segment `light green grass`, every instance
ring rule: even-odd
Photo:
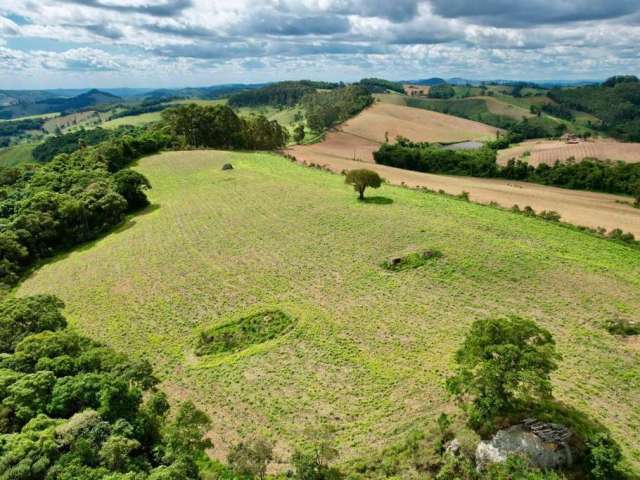
[[[9,122],[25,120],[36,119],[42,118],[45,119],[50,119],[56,117],[60,115],[58,111],[54,113],[38,114],[19,117],[8,119],[0,119],[0,122]]]
[[[14,167],[30,163],[34,163],[34,160],[32,156],[32,152],[36,144],[30,143],[26,143],[0,149],[0,166],[7,167]]]
[[[105,122],[100,125],[104,128],[114,129],[124,125],[138,126],[158,121],[161,119],[161,113],[163,113],[159,111],[157,112],[153,112],[136,115],[126,116],[112,119]]]
[[[147,175],[153,186],[149,196],[154,206],[105,238],[44,265],[20,286],[16,294],[54,293],[64,300],[71,323],[82,332],[130,354],[152,360],[172,398],[192,398],[212,416],[215,443],[220,447],[255,432],[279,438],[279,449],[286,451],[301,438],[304,425],[328,416],[339,428],[339,444],[344,460],[372,452],[399,439],[413,426],[435,419],[444,408],[452,409],[444,391],[444,380],[452,370],[452,355],[474,319],[515,314],[535,320],[552,331],[564,358],[553,380],[556,397],[606,423],[636,468],[640,463],[640,354],[637,346],[610,335],[601,324],[615,317],[634,319],[640,309],[640,256],[636,250],[550,223],[446,197],[388,186],[366,193],[393,201],[361,203],[340,176],[300,166],[274,155],[191,151],[167,153],[143,159],[135,169]],[[262,308],[279,308],[297,320],[295,328],[284,336],[212,360],[192,354],[197,329]],[[427,249],[440,250],[444,256],[417,269],[391,273],[379,266],[387,257]],[[225,162],[233,163],[234,171],[220,171]]]

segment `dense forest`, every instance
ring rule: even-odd
[[[166,395],[155,388],[158,383],[147,360],[132,360],[92,340],[66,328],[67,322],[61,312],[64,303],[51,295],[38,295],[24,298],[8,298],[0,303],[0,458],[0,480],[68,480],[72,479],[151,480],[198,480],[200,476],[197,461],[204,457],[204,450],[211,444],[202,438],[209,426],[209,419],[189,402],[179,404],[171,411]]]
[[[454,97],[455,93],[454,88],[450,85],[445,83],[446,84],[440,84],[430,87],[428,94],[428,97],[433,98],[442,99],[446,99]]]
[[[33,150],[32,155],[35,160],[40,163],[45,163],[51,160],[57,155],[63,153],[71,153],[77,150],[81,146],[92,146],[104,141],[111,136],[111,132],[107,129],[98,128],[87,130],[83,129],[73,132],[49,137],[43,142],[37,145]],[[121,133],[121,130],[114,132],[114,135]]]
[[[319,131],[331,127],[348,119],[358,113],[365,108],[372,104],[373,98],[367,89],[359,85],[352,85],[328,91],[323,91],[306,94],[302,99],[301,103],[305,111],[307,124],[312,130]]]
[[[365,78],[360,80],[359,84],[365,88],[371,93],[385,93],[388,91],[394,91],[398,93],[404,94],[404,88],[402,84],[397,82],[394,82],[378,78]]]
[[[485,147],[474,150],[452,150],[444,149],[439,146],[426,143],[414,143],[401,137],[396,144],[383,144],[374,155],[376,162],[385,165],[423,172],[491,178],[504,178],[527,181],[559,187],[623,194],[640,197],[640,164],[617,161],[607,161],[592,159],[585,159],[579,162],[575,161],[556,162],[552,165],[542,164],[534,167],[521,160],[511,160],[504,167],[497,164],[497,152],[495,148],[502,145],[500,141],[491,142]]]
[[[613,137],[627,141],[640,141],[640,82],[637,77],[631,76],[611,77],[601,85],[597,85],[566,89],[557,88],[549,91],[549,97],[567,108],[584,111],[593,114],[603,122],[600,126],[595,126]]]
[[[287,81],[270,84],[261,88],[243,91],[234,94],[229,97],[228,103],[232,108],[261,106],[284,107],[291,107],[299,103],[302,97],[319,89],[330,89],[337,88],[339,84],[324,82],[306,81]]]
[[[166,110],[162,114],[162,127],[182,145],[186,147],[200,147],[224,149],[273,150],[285,147],[288,139],[288,131],[276,121],[271,121],[262,115],[252,115],[245,117],[240,117],[227,105],[201,106],[193,104],[177,106]]]

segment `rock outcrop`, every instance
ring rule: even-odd
[[[490,441],[481,441],[476,450],[476,463],[480,469],[491,463],[504,462],[511,455],[523,455],[530,459],[532,464],[544,470],[555,469],[572,465],[572,454],[568,442],[572,432],[566,427],[558,424],[541,422],[534,419],[527,419],[522,423],[503,430],[498,431]]]

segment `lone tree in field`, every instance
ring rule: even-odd
[[[550,332],[538,326],[535,322],[517,317],[499,319],[488,319],[475,321],[467,335],[462,346],[455,354],[455,359],[458,366],[456,374],[447,380],[447,387],[450,393],[466,404],[472,425],[477,428],[490,425],[497,416],[511,413],[520,405],[539,400],[551,398],[552,390],[550,375],[557,367],[557,362],[560,358],[555,349],[555,343]]]
[[[359,195],[359,200],[364,200],[364,192],[367,187],[378,188],[381,186],[382,180],[378,173],[367,169],[358,169],[354,170],[347,171],[345,183],[353,185],[354,189]]]

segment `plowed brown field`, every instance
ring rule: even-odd
[[[448,142],[470,138],[469,131],[478,135],[496,130],[485,125],[433,112],[387,104],[377,104],[334,131],[328,134],[323,142],[318,144],[296,146],[287,151],[301,161],[325,166],[335,172],[363,167],[363,162],[391,183],[416,187],[421,186],[457,195],[464,191],[469,192],[472,200],[487,203],[493,201],[507,208],[517,203],[521,208],[528,205],[537,211],[554,210],[560,213],[565,221],[594,228],[603,227],[608,230],[620,228],[640,236],[640,211],[623,202],[630,202],[629,198],[620,196],[555,188],[522,182],[436,175],[399,169],[375,164],[373,160],[373,154],[384,140],[384,132],[388,130],[390,140],[399,134],[416,141],[437,141]],[[617,150],[628,153],[636,147],[640,153],[639,144],[622,144],[618,142],[591,142],[574,147],[596,147],[608,152]],[[462,130],[456,130],[456,125],[462,125]],[[425,122],[421,129],[419,119]],[[573,147],[563,143],[562,147]],[[506,162],[504,152],[501,158]]]
[[[523,157],[532,165],[537,165],[543,163],[552,164],[557,160],[564,161],[573,156],[577,161],[587,158],[592,158],[616,160],[621,160],[627,162],[640,162],[640,143],[625,143],[612,140],[596,140],[572,144],[568,144],[563,141],[531,140],[501,151],[498,157],[498,162],[505,165],[510,158],[522,158],[528,151],[530,155]]]

